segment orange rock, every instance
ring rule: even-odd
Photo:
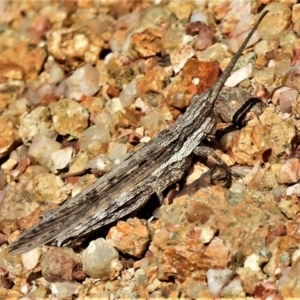
[[[119,250],[130,255],[137,257],[142,257],[146,250],[150,241],[150,231],[147,225],[146,221],[135,218],[131,219],[131,218],[126,221],[119,221],[116,226],[111,228],[106,238],[106,240],[110,242],[110,244]]]
[[[140,33],[136,33],[132,34],[131,39],[131,44],[132,48],[138,52],[141,57],[146,57],[153,56],[157,54],[162,52],[162,48],[161,41],[162,34],[161,30],[156,29],[152,28],[147,28],[147,29]]]

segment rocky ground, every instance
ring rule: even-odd
[[[275,299],[300,298],[300,184],[300,154],[298,146],[300,105],[300,63],[300,4],[295,0],[273,2],[268,0],[198,1],[161,0],[127,1],[114,0],[34,1],[0,1],[0,219],[0,299],[54,299],[58,298],[99,299],[181,299],[244,298]],[[207,165],[197,160],[184,181],[172,188],[173,201],[161,207],[155,197],[151,198],[150,204],[139,212],[110,225],[106,232],[102,230],[77,249],[44,246],[18,256],[8,255],[8,245],[39,220],[40,216],[76,195],[132,152],[145,144],[160,131],[172,124],[190,103],[192,96],[212,87],[250,30],[257,17],[266,9],[270,11],[257,30],[225,86],[216,105],[218,117],[215,151],[240,177],[232,178],[231,187],[204,186],[196,179],[209,170]],[[255,101],[255,105],[235,124],[235,112]]]

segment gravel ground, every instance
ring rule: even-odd
[[[188,299],[255,298],[273,300],[300,297],[300,184],[300,152],[299,148],[300,112],[300,62],[300,4],[293,0],[275,2],[267,0],[199,1],[162,0],[158,1],[83,0],[39,1],[2,0],[0,4],[0,231],[0,299]],[[216,153],[239,177],[233,178],[230,187],[206,184],[206,175],[213,162],[197,160],[182,182],[171,187],[166,199],[170,204],[161,206],[155,196],[138,212],[122,219],[97,232],[81,245],[73,249],[46,245],[14,257],[8,253],[8,245],[24,232],[38,222],[41,216],[78,194],[134,151],[143,146],[159,132],[173,124],[189,105],[193,95],[212,87],[243,41],[261,12],[267,8],[269,12],[252,38],[221,93],[215,108],[218,120],[216,140],[211,143]],[[235,115],[246,107],[245,114]]]

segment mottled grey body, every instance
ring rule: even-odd
[[[264,12],[259,19],[234,57],[218,80],[214,87],[201,95],[197,94],[193,97],[191,104],[184,114],[180,116],[172,126],[161,132],[142,148],[132,154],[109,172],[101,177],[96,182],[59,208],[44,215],[41,221],[20,236],[17,240],[10,244],[9,249],[10,254],[19,254],[30,250],[49,242],[55,243],[60,246],[64,244],[71,239],[79,240],[85,235],[130,213],[139,208],[155,193],[162,199],[162,193],[167,187],[181,179],[190,166],[195,148],[207,137],[213,132],[216,122],[213,109],[219,93],[250,38],[267,12]]]

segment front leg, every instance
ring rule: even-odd
[[[195,148],[193,152],[198,156],[207,158],[210,156],[215,160],[217,164],[221,165],[222,167],[227,169],[227,170],[232,176],[239,177],[239,175],[231,170],[224,161],[217,156],[213,149],[207,146],[199,146]]]

